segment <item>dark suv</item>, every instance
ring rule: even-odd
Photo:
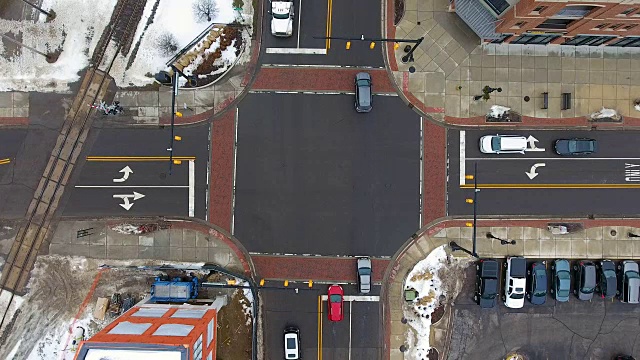
[[[474,301],[479,304],[483,308],[492,308],[495,306],[498,288],[498,278],[499,266],[497,261],[492,259],[481,259],[476,265],[477,274],[476,275],[476,291],[474,295]]]
[[[592,300],[594,291],[596,286],[596,271],[595,264],[588,260],[580,260],[577,264],[573,266],[575,281],[574,279],[575,288],[573,291],[579,300],[588,301]]]
[[[529,300],[532,304],[539,305],[544,304],[546,300],[547,288],[548,284],[547,280],[546,267],[546,261],[540,262],[535,262],[531,265],[531,269],[526,272],[529,277],[529,287],[528,291],[526,295]]]
[[[596,290],[603,298],[607,299],[611,299],[616,296],[617,292],[617,284],[616,267],[612,260],[601,260],[597,265],[597,283]]]
[[[362,113],[366,113],[371,111],[372,107],[372,86],[371,77],[368,73],[364,72],[356,73],[355,84],[355,107],[357,112]]]
[[[636,304],[640,303],[640,277],[638,264],[632,260],[624,260],[617,268],[620,273],[618,277],[620,282],[619,286],[618,295],[621,302]]]

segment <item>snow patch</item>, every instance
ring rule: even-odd
[[[495,118],[499,118],[510,111],[511,109],[508,107],[506,107],[498,105],[492,105],[488,114],[491,117]]]
[[[602,109],[598,111],[591,114],[591,118],[594,119],[604,119],[608,118],[615,119],[619,117],[618,113],[616,110],[603,107]]]
[[[80,0],[43,0],[41,7],[46,10],[54,9],[57,17],[51,22],[45,24],[46,16],[41,14],[38,22],[24,21],[16,21],[0,19],[0,33],[21,36],[24,44],[44,53],[52,53],[59,49],[63,50],[55,63],[48,63],[45,57],[25,48],[20,49],[18,54],[8,59],[0,55],[0,66],[3,70],[0,76],[0,91],[34,91],[69,92],[68,84],[80,80],[79,72],[89,64],[89,55],[93,52],[104,29],[108,24],[117,0],[88,1]]]
[[[150,84],[155,81],[154,77],[147,76],[147,74],[154,74],[166,69],[166,64],[175,54],[163,55],[157,44],[163,34],[171,34],[175,37],[179,51],[192,41],[212,23],[221,24],[227,24],[236,20],[232,4],[233,0],[214,0],[219,13],[209,22],[199,23],[195,21],[192,6],[197,0],[183,0],[179,1],[161,0],[153,19],[153,23],[143,32],[139,29],[144,28],[151,13],[145,8],[145,14],[139,24],[139,28],[133,41],[134,46],[140,41],[140,46],[132,65],[127,69],[131,52],[126,58],[119,55],[111,72],[118,86],[142,86]],[[147,5],[156,2],[150,0]]]
[[[415,289],[418,293],[416,299],[411,302],[407,302],[403,308],[403,313],[405,318],[411,329],[407,331],[406,337],[408,350],[405,353],[405,359],[426,359],[430,348],[429,341],[429,335],[431,331],[431,316],[439,304],[441,295],[447,295],[439,275],[441,269],[447,265],[447,254],[443,245],[433,250],[425,259],[417,263],[409,273],[405,281],[405,290]]]
[[[121,224],[112,227],[110,228],[114,231],[121,234],[134,235],[142,234],[142,229],[138,226],[130,224]]]

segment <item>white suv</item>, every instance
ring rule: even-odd
[[[511,308],[521,308],[524,306],[524,302],[526,283],[526,259],[522,257],[507,257],[507,258],[504,264],[505,270],[505,283],[504,294],[502,297],[505,306]]]
[[[524,154],[527,147],[527,140],[524,136],[514,135],[489,135],[481,137],[479,144],[481,152],[489,154],[516,153]]]
[[[271,22],[271,29],[272,35],[280,37],[288,37],[292,36],[293,32],[294,9],[294,5],[293,1],[275,0],[271,2],[271,13],[272,17]]]
[[[286,360],[296,360],[300,359],[300,338],[299,329],[291,326],[286,328],[284,332],[284,351]]]

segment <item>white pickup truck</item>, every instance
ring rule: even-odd
[[[293,32],[294,6],[293,1],[283,1],[275,0],[271,2],[271,13],[272,17],[271,22],[271,31],[272,35],[280,37],[287,37],[292,36]]]

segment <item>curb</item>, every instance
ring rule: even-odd
[[[0,127],[27,126],[28,126],[30,122],[28,117],[0,117]]]

